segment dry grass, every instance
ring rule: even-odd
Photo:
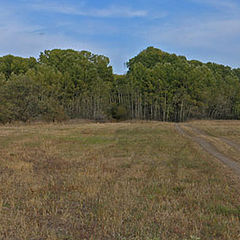
[[[187,124],[187,126],[191,126],[195,127],[201,131],[203,131],[203,134],[207,134],[202,136],[211,142],[216,146],[218,150],[225,154],[225,155],[230,157],[237,162],[240,163],[240,121],[224,121],[220,120],[218,121],[193,121]],[[234,147],[224,141],[226,138],[237,145],[238,146]],[[187,127],[185,128],[189,130]]]
[[[207,132],[210,136],[225,137],[226,137],[235,141],[239,143],[240,145],[240,121],[234,120],[236,121],[232,121],[214,120],[216,121],[213,120],[209,121],[194,121],[190,122],[190,124],[199,128]]]
[[[74,240],[88,239],[145,240],[157,240],[240,239],[240,206],[239,202],[240,190],[239,179],[217,161],[204,152],[195,144],[177,134],[173,124],[152,122],[154,123],[137,122],[133,123],[106,124],[78,123],[53,125],[7,126],[0,127],[0,239],[15,240],[65,239]],[[225,128],[233,126],[229,123],[221,122]],[[235,123],[240,131],[240,122]],[[211,122],[207,125],[211,128]]]

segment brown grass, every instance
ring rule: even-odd
[[[22,240],[59,239],[80,240],[78,239],[155,240],[240,239],[240,206],[239,202],[240,190],[239,179],[232,174],[227,168],[206,153],[196,144],[178,134],[175,129],[173,124],[167,123],[147,122],[104,124],[85,123],[81,122],[68,124],[43,124],[11,126],[0,127],[0,239]],[[210,122],[197,122],[198,126],[208,124],[209,128],[213,129]],[[218,122],[226,128],[233,126],[228,122]],[[233,122],[236,126],[240,130],[240,122]]]
[[[217,147],[218,150],[227,156],[231,157],[234,160],[239,163],[240,163],[240,122],[238,121],[224,121],[221,120],[217,121],[193,121],[187,124],[186,125],[185,129],[189,130],[189,125],[194,127],[198,129],[203,132],[204,135],[201,135],[205,138],[210,142]],[[225,140],[223,139],[227,139],[237,144],[237,148],[235,148],[223,141]]]
[[[240,144],[240,121],[235,120],[231,121],[230,120],[226,121],[220,120],[212,120],[210,121],[194,121],[190,122],[190,124],[199,128],[205,131],[210,135],[212,136],[223,137],[227,137],[230,139],[234,140]]]

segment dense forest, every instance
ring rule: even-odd
[[[38,59],[17,57],[10,55],[0,57],[0,122],[44,120],[49,121],[60,121],[73,118],[90,119],[101,121],[108,120],[120,120],[135,119],[169,121],[184,121],[191,118],[224,119],[240,119],[240,69],[235,69],[214,63],[204,63],[194,60],[189,61],[185,57],[167,53],[153,47],[149,47],[127,62],[128,72],[124,75],[114,75],[108,58],[101,55],[96,55],[86,51],[62,50],[58,49],[42,51]]]

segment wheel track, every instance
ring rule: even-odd
[[[198,143],[204,150],[213,156],[224,164],[232,170],[240,177],[240,164],[236,162],[231,158],[222,153],[211,143],[201,136],[201,135],[209,137],[208,135],[204,133],[200,130],[192,127],[190,126],[193,130],[196,135],[197,133],[197,136],[192,136],[186,131],[182,128],[180,124],[176,124],[176,130],[182,135],[189,138],[194,142]],[[240,150],[239,145],[227,139],[226,143],[222,138],[220,138],[222,141],[235,148],[238,150]]]
[[[237,143],[232,141],[231,140],[224,137],[213,136],[216,138],[217,138],[231,147],[235,149],[240,152],[240,144]],[[190,125],[184,125],[190,128],[196,133],[202,135],[206,137],[210,137],[206,132]]]

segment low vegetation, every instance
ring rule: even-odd
[[[149,240],[199,240],[218,239],[225,240],[240,239],[240,206],[239,202],[240,190],[239,179],[218,161],[205,152],[196,144],[178,134],[173,123],[145,122],[106,123],[100,124],[81,122],[60,124],[5,125],[0,127],[0,239],[15,240],[65,239],[74,240],[84,239]],[[232,132],[231,123],[219,122],[214,122],[226,132]],[[233,124],[239,129],[240,123],[236,120]],[[209,121],[206,126],[211,129]],[[202,126],[207,122],[200,122]]]

